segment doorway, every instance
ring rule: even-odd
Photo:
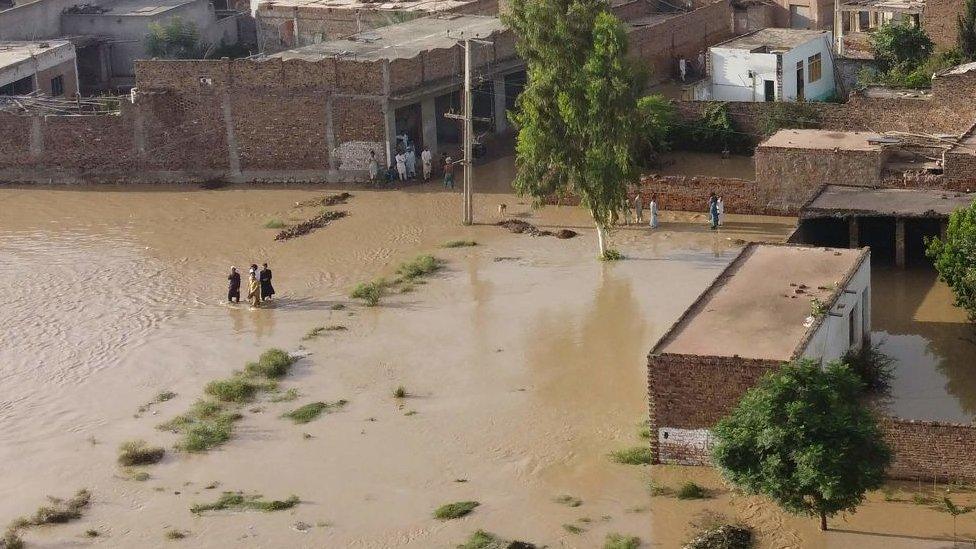
[[[764,80],[764,101],[769,102],[775,101],[775,85],[774,81],[770,80]]]
[[[796,98],[797,101],[804,101],[805,98],[804,93],[804,64],[802,60],[796,63],[796,87],[797,91]]]

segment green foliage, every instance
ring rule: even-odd
[[[430,255],[421,255],[409,261],[400,264],[396,272],[402,280],[411,281],[435,272],[443,267],[443,263],[438,259]]]
[[[639,446],[611,452],[610,456],[611,460],[617,463],[635,465],[644,465],[652,463],[653,457],[650,446]]]
[[[160,447],[151,447],[143,440],[127,441],[120,446],[118,460],[120,465],[129,466],[155,464],[161,460],[165,453],[164,449]]]
[[[18,534],[16,529],[10,528],[5,531],[3,536],[0,539],[0,546],[4,549],[24,549],[25,544]]]
[[[400,384],[393,392],[393,397],[399,399],[407,398],[408,394],[404,386]]]
[[[270,229],[281,229],[286,227],[286,223],[278,218],[272,218],[265,222],[264,227]]]
[[[194,59],[203,57],[204,49],[200,43],[199,31],[193,22],[185,22],[179,17],[175,17],[163,23],[151,23],[148,28],[148,33],[144,40],[147,53],[151,58],[170,59]]]
[[[564,530],[571,534],[578,535],[586,531],[583,528],[577,525],[573,524],[563,524],[562,527]]]
[[[849,350],[840,361],[849,366],[854,373],[858,375],[867,391],[876,392],[883,391],[889,387],[894,375],[894,366],[895,360],[880,351],[880,342],[873,345],[863,346],[858,350]]]
[[[466,542],[457,546],[457,549],[535,549],[536,546],[530,543],[519,541],[511,541],[503,539],[491,533],[482,530],[478,530],[470,536]]]
[[[223,402],[231,402],[242,403],[250,401],[262,385],[240,376],[234,376],[230,378],[212,381],[207,384],[204,390],[205,393],[214,397]]]
[[[748,136],[738,131],[734,125],[726,103],[714,102],[706,105],[697,119],[691,122],[678,123],[674,126],[673,139],[676,148],[686,150],[709,152],[722,152],[727,150],[733,152],[744,152],[749,150],[752,144]]]
[[[637,115],[638,123],[636,152],[644,165],[651,164],[658,154],[670,149],[670,136],[677,119],[675,107],[670,100],[658,94],[641,97],[637,102]]]
[[[65,500],[59,498],[48,496],[49,504],[38,508],[30,519],[20,519],[14,522],[9,531],[29,526],[39,526],[53,524],[61,524],[78,519],[82,516],[82,510],[90,505],[91,493],[86,489],[81,489],[72,498]]]
[[[818,298],[816,296],[810,300],[810,307],[811,315],[815,318],[820,318],[824,316],[828,313],[829,309],[828,305]]]
[[[952,289],[955,299],[955,305],[964,309],[968,314],[970,321],[976,322],[976,200],[970,206],[953,212],[950,216],[944,240],[936,237],[927,240],[926,255],[932,260],[939,274],[939,278]]]
[[[634,152],[638,127],[637,101],[642,83],[641,77],[627,56],[627,37],[622,25],[602,0],[513,0],[505,21],[516,35],[518,52],[527,65],[528,84],[517,100],[517,109],[510,115],[515,126],[519,128],[516,145],[517,174],[513,185],[520,196],[531,196],[537,204],[554,195],[571,194],[580,198],[580,204],[589,211],[600,232],[600,243],[604,243],[603,233],[617,220],[619,206],[626,196],[626,184],[635,180],[638,174]]]
[[[362,299],[367,307],[371,307],[376,306],[385,293],[389,283],[385,280],[381,278],[367,283],[361,283],[356,286],[349,296],[355,299]]]
[[[188,533],[181,530],[171,529],[166,531],[164,535],[166,539],[171,540],[178,540],[183,539],[187,537]]]
[[[241,418],[240,414],[226,411],[222,403],[209,400],[198,400],[191,408],[188,413],[178,416],[163,424],[159,425],[159,429],[181,434],[183,439],[175,445],[178,449],[189,452],[201,452],[219,445],[230,439],[234,423]]]
[[[633,536],[627,536],[615,533],[611,533],[606,536],[603,549],[637,549],[640,545],[640,538]]]
[[[683,483],[680,488],[676,491],[675,496],[679,499],[687,500],[692,499],[705,499],[709,497],[709,495],[706,489],[691,481]]]
[[[307,423],[315,419],[323,413],[331,413],[340,409],[346,405],[348,401],[341,399],[332,403],[320,402],[315,402],[307,404],[287,413],[283,416],[291,419],[297,424]]]
[[[821,127],[821,118],[818,110],[812,104],[801,102],[773,102],[765,110],[760,121],[760,127],[763,134],[769,136],[782,129],[815,129]]]
[[[869,38],[874,57],[880,68],[884,72],[898,66],[915,68],[930,57],[934,49],[934,44],[922,29],[907,23],[899,24],[887,24],[883,25],[871,33]]]
[[[435,510],[433,514],[434,517],[441,520],[447,520],[459,518],[467,515],[481,504],[476,501],[463,501],[459,502],[455,502],[443,505]]]
[[[860,85],[879,85],[897,88],[904,88],[923,89],[931,87],[932,76],[936,73],[955,66],[965,61],[959,51],[954,49],[940,52],[931,56],[921,63],[916,65],[908,63],[895,66],[886,71],[879,71],[866,68],[861,70],[858,74],[858,81]]]
[[[569,495],[561,495],[553,499],[554,503],[558,503],[572,507],[578,507],[582,504],[582,500],[573,496]]]
[[[751,529],[741,526],[725,524],[713,528],[709,528],[699,534],[692,540],[684,546],[684,549],[747,549],[752,547],[753,541]]]
[[[477,246],[477,242],[472,240],[452,240],[444,243],[441,247],[445,248],[449,248],[470,247]]]
[[[623,254],[619,250],[612,248],[608,248],[599,255],[598,258],[599,260],[608,262],[615,261],[623,260],[624,258]]]
[[[966,0],[963,9],[963,13],[957,15],[958,37],[958,48],[965,60],[976,60],[976,0]]]
[[[747,392],[730,415],[719,422],[714,431],[713,460],[727,480],[747,492],[764,494],[790,513],[820,515],[822,527],[826,527],[826,518],[839,512],[853,510],[863,501],[866,491],[882,487],[884,471],[891,458],[890,451],[882,439],[875,418],[861,402],[861,381],[847,366],[833,363],[823,368],[813,361],[801,360],[766,374],[757,386]]]
[[[296,360],[286,351],[277,348],[273,348],[265,351],[261,354],[257,362],[248,363],[245,368],[245,372],[251,376],[260,376],[272,379],[277,379],[282,377],[287,374],[290,368]]]
[[[285,500],[262,500],[260,495],[245,496],[242,492],[224,492],[215,502],[206,504],[194,504],[190,509],[191,513],[198,514],[206,511],[231,509],[242,510],[278,511],[291,508],[300,503],[300,499],[294,495]]]

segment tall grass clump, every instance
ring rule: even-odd
[[[610,455],[611,460],[617,463],[633,465],[646,465],[652,463],[653,457],[650,446],[639,446],[621,450],[613,451]]]
[[[633,536],[627,536],[615,533],[611,533],[606,536],[603,549],[637,549],[640,545],[640,538]]]
[[[262,376],[271,379],[277,379],[286,375],[296,359],[287,352],[277,348],[273,348],[265,351],[261,354],[257,362],[251,362],[246,365],[245,372],[251,376]]]
[[[351,298],[363,300],[366,306],[371,307],[376,306],[384,295],[389,284],[383,279],[379,279],[366,283],[359,283],[354,289],[350,295]]]
[[[15,520],[7,530],[8,534],[13,533],[15,537],[18,530],[32,526],[39,526],[53,524],[61,524],[81,518],[83,510],[90,504],[91,494],[87,489],[80,489],[72,498],[65,500],[56,497],[48,496],[49,505],[39,507],[31,518],[22,518]]]
[[[190,509],[191,513],[198,514],[207,511],[225,510],[229,509],[240,510],[278,511],[291,508],[300,503],[300,497],[293,495],[285,500],[262,500],[260,494],[246,496],[241,492],[224,492],[215,502],[203,504],[193,504]]]
[[[270,229],[281,229],[286,227],[286,223],[278,218],[272,218],[267,221],[264,225],[265,228]]]
[[[692,499],[704,499],[709,497],[707,490],[701,486],[693,482],[686,482],[676,491],[675,496],[679,499],[687,500]]]
[[[428,275],[442,268],[443,264],[442,261],[430,255],[421,255],[409,261],[400,264],[396,272],[402,279],[408,281]]]
[[[457,545],[458,549],[535,549],[537,545],[522,541],[511,541],[503,539],[489,532],[482,530],[476,530],[463,544]]]
[[[332,403],[322,402],[314,402],[300,407],[283,415],[298,424],[302,424],[310,422],[315,419],[323,413],[331,413],[340,409],[346,405],[349,401],[342,399]]]
[[[462,501],[446,504],[441,506],[434,511],[433,516],[440,520],[448,520],[460,518],[471,513],[480,503],[476,501]]]
[[[470,247],[477,246],[477,242],[472,240],[452,240],[444,243],[441,247],[446,248],[451,248]]]
[[[118,464],[125,466],[130,466],[154,464],[158,462],[163,458],[165,451],[162,447],[156,447],[150,446],[143,440],[135,440],[123,443],[119,449]]]
[[[230,378],[212,381],[207,384],[204,390],[205,393],[214,397],[218,400],[224,402],[244,403],[250,401],[262,385],[240,376],[235,376]]]
[[[209,400],[198,400],[191,408],[188,413],[178,416],[163,424],[159,425],[159,429],[173,432],[182,435],[181,439],[176,445],[177,449],[192,453],[204,451],[220,445],[229,440],[233,430],[234,423],[242,417],[239,413],[227,411],[224,404]]]

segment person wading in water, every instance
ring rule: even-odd
[[[272,283],[272,272],[266,263],[264,263],[259,273],[259,277],[261,292],[261,301],[271,299],[275,292]]]
[[[240,299],[240,294],[241,278],[235,267],[232,266],[229,276],[227,277],[229,282],[228,291],[228,302],[239,303]]]
[[[252,264],[249,270],[249,279],[248,294],[247,296],[251,307],[255,308],[260,307],[261,296],[260,285],[258,278],[257,265]]]

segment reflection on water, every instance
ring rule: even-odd
[[[872,340],[881,343],[881,351],[896,359],[895,374],[891,389],[889,411],[903,418],[970,422],[976,415],[976,334],[962,311],[952,305],[951,291],[937,280],[935,272],[929,269],[897,269],[874,267],[872,298]]]

